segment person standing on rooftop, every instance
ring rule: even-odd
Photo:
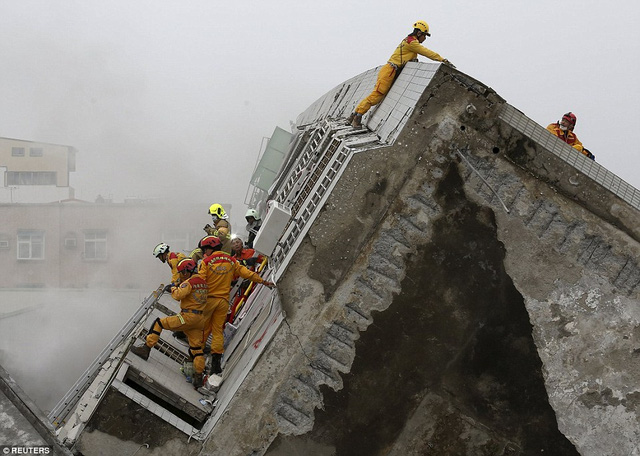
[[[421,44],[425,41],[426,37],[431,36],[429,30],[429,25],[424,21],[417,21],[413,26],[413,32],[401,41],[386,64],[380,69],[374,89],[366,98],[362,100],[347,120],[347,125],[351,125],[355,128],[362,128],[362,116],[373,106],[381,102],[390,89],[397,76],[407,62],[417,60],[417,54],[422,55],[432,60],[442,62],[454,68],[456,67],[448,60],[444,58],[437,53],[427,48]]]

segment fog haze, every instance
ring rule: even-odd
[[[33,290],[29,291],[2,291],[2,311],[0,315],[0,365],[7,370],[17,383],[42,410],[50,411],[100,353],[138,307],[146,295],[136,291],[111,291],[107,293],[102,290],[70,290],[60,291]]]
[[[80,1],[25,0],[0,2],[0,95],[0,137],[67,145],[78,149],[76,171],[70,175],[76,198],[92,201],[99,195],[119,201],[126,197],[174,197],[165,210],[168,218],[180,200],[194,200],[203,206],[203,212],[182,220],[201,234],[201,227],[209,221],[205,207],[214,202],[232,203],[234,226],[242,226],[246,189],[264,136],[270,136],[276,126],[289,130],[296,117],[320,96],[347,79],[385,62],[416,20],[427,20],[432,36],[423,44],[455,63],[458,69],[491,87],[508,102],[545,127],[568,111],[577,113],[576,135],[596,156],[598,162],[634,186],[640,188],[640,153],[629,129],[639,123],[640,92],[637,82],[640,65],[640,2],[625,0],[608,3],[592,1],[487,1],[435,0],[424,4],[353,0],[245,2],[144,0]],[[0,361],[21,382],[37,379],[39,387],[47,390],[55,364],[63,367],[69,387],[142,300],[138,295],[110,304],[110,291],[101,291],[101,296],[68,303],[66,295],[53,295],[35,311],[0,320]],[[166,284],[170,271],[150,255],[158,239],[143,239],[144,254],[118,260],[135,261],[145,284],[151,274]],[[46,409],[59,398],[36,392],[29,386],[24,388]],[[92,332],[97,318],[111,321],[98,337]],[[5,290],[0,310],[7,312]],[[24,334],[35,329],[37,334],[26,339]],[[75,352],[79,339],[85,351]]]
[[[619,0],[614,8],[595,1],[535,2],[511,1],[435,1],[421,7],[408,8],[381,1],[272,2],[148,1],[28,1],[0,3],[0,48],[5,70],[0,75],[0,136],[70,145],[78,148],[77,171],[71,175],[77,198],[92,200],[99,194],[116,198],[160,196],[167,193],[198,197],[207,202],[226,201],[240,208],[263,136],[270,136],[276,125],[285,128],[313,101],[344,80],[383,63],[416,19],[425,19],[433,32],[425,45],[454,62],[460,70],[494,88],[502,97],[544,126],[571,109],[578,115],[577,135],[602,164],[635,186],[640,186],[638,148],[621,132],[638,121],[639,94],[635,81],[640,65],[639,3]]]

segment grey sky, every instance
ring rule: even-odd
[[[0,50],[4,70],[0,74],[0,136],[70,145],[78,149],[77,171],[71,180],[79,198],[93,200],[97,194],[148,197],[172,192],[212,202],[223,201],[241,205],[263,136],[269,136],[277,125],[289,131],[289,123],[316,99],[346,79],[385,62],[416,19],[428,21],[433,36],[423,44],[457,64],[458,69],[492,87],[510,103],[544,126],[571,110],[578,115],[576,134],[602,164],[636,187],[640,187],[638,146],[628,131],[639,122],[640,91],[636,82],[640,68],[640,2],[628,0],[605,3],[593,1],[477,1],[436,0],[420,6],[384,1],[255,1],[233,2],[207,1],[101,1],[1,0],[0,5]]]

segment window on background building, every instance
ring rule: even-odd
[[[190,242],[190,233],[185,231],[168,231],[162,233],[162,236],[159,242],[163,242],[169,245],[172,252],[184,252],[190,253],[193,249],[197,243]]]
[[[30,148],[29,155],[31,157],[42,157],[43,155],[43,149],[41,148]]]
[[[107,260],[107,231],[88,231],[83,235],[85,236],[84,247],[84,259],[91,260]]]
[[[70,249],[75,249],[77,246],[77,239],[75,235],[73,234],[68,234],[64,239],[64,244],[65,248]]]
[[[9,171],[6,172],[7,180],[7,185],[56,185],[57,181],[57,172],[21,172]]]
[[[15,157],[24,157],[25,155],[25,148],[23,147],[12,147],[12,156]]]
[[[17,259],[22,260],[39,260],[44,259],[44,231],[26,230],[18,230],[17,241]]]

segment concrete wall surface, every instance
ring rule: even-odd
[[[203,447],[201,454],[428,455],[640,455],[640,324],[639,213],[630,200],[592,179],[578,167],[537,139],[500,116],[507,105],[493,90],[453,69],[441,66],[407,113],[397,138],[386,137],[368,150],[355,150],[277,283],[286,320]],[[305,118],[305,129],[328,117],[322,105],[343,115],[347,110],[320,100]],[[359,82],[356,77],[328,94],[351,93]],[[383,130],[379,109],[369,117]]]

